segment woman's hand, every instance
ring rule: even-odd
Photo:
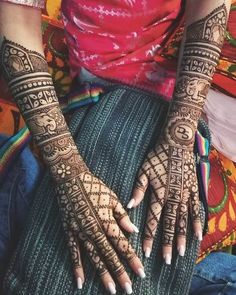
[[[82,241],[87,253],[95,268],[98,272],[105,286],[110,293],[115,294],[115,283],[113,278],[117,280],[121,286],[126,290],[127,294],[131,294],[132,290],[131,282],[127,273],[119,258],[118,254],[122,256],[128,263],[132,270],[141,277],[145,277],[143,266],[121,229],[122,228],[130,233],[137,232],[137,228],[132,223],[122,205],[113,191],[108,188],[102,181],[97,178],[89,171],[85,171],[61,185],[57,188],[59,205],[61,212],[64,227],[69,243],[68,243],[71,253],[76,276],[80,278],[80,285],[84,281],[83,272],[79,249],[78,240]]]
[[[61,111],[51,76],[48,71],[48,66],[42,51],[42,45],[40,41],[40,12],[29,9],[25,10],[13,5],[8,6],[0,2],[0,14],[16,15],[26,20],[30,13],[38,17],[35,26],[35,32],[28,28],[25,32],[25,26],[18,24],[16,28],[12,25],[0,27],[0,35],[4,37],[0,49],[0,62],[1,70],[8,84],[9,88],[34,139],[49,170],[55,186],[58,190],[59,205],[62,213],[63,225],[66,231],[68,243],[71,252],[79,288],[83,284],[84,276],[77,238],[81,239],[92,261],[99,272],[106,288],[113,294],[115,293],[115,285],[112,276],[118,281],[128,294],[132,293],[131,282],[118,256],[119,253],[126,259],[132,269],[141,276],[145,276],[142,265],[128,241],[120,229],[118,224],[128,231],[133,232],[134,228],[114,193],[109,190],[106,186],[91,174],[81,157]],[[30,44],[41,44],[32,50],[23,45],[16,43],[22,32],[31,40]],[[33,39],[36,31],[39,38]],[[8,36],[13,36],[9,41]]]
[[[188,0],[186,11],[186,25],[179,60],[179,66],[175,89],[163,133],[162,140],[147,157],[140,171],[138,182],[135,189],[133,199],[127,207],[137,206],[142,199],[147,188],[150,183],[152,196],[146,226],[144,248],[148,257],[152,246],[153,238],[163,210],[163,254],[167,264],[171,263],[172,246],[175,233],[177,233],[177,245],[180,255],[184,255],[185,249],[186,231],[188,216],[188,208],[190,208],[195,232],[200,241],[202,237],[199,208],[199,198],[193,151],[193,147],[198,121],[201,116],[205,102],[220,55],[227,23],[230,4],[231,0],[201,0],[197,1]]]
[[[152,247],[155,234],[160,220],[161,214],[163,214],[163,256],[167,264],[171,264],[172,250],[172,245],[176,234],[177,236],[177,247],[180,255],[184,256],[186,244],[186,236],[188,216],[189,209],[191,214],[194,231],[200,241],[202,238],[202,231],[200,219],[200,210],[198,191],[198,186],[193,152],[179,147],[174,147],[162,140],[147,156],[139,172],[138,179],[134,190],[133,197],[128,206],[129,208],[138,206],[143,199],[148,186],[150,186],[151,196],[145,229],[145,238],[143,243],[143,247],[146,257],[149,257]]]

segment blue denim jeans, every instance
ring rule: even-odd
[[[9,257],[15,246],[24,223],[29,209],[30,204],[33,198],[34,189],[40,174],[40,168],[38,163],[28,148],[25,148],[20,154],[7,174],[4,178],[0,186],[0,286],[1,284],[1,278],[3,274]],[[4,135],[0,135],[0,145],[8,138]]]
[[[236,256],[224,253],[218,252],[214,252],[207,256],[203,261],[196,265],[189,295],[236,295]]]

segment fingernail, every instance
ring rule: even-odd
[[[167,254],[164,256],[165,262],[167,265],[171,265],[171,255],[169,254]]]
[[[138,230],[137,226],[135,226],[132,222],[132,227],[135,233],[139,233],[139,228]]]
[[[199,230],[196,234],[197,237],[199,241],[202,241],[203,237],[202,236],[202,232],[200,231]]]
[[[133,292],[132,287],[130,283],[126,282],[125,285],[125,290],[127,294],[132,294]]]
[[[132,198],[129,202],[127,206],[128,210],[129,209],[133,208],[135,201],[136,200]]]
[[[145,251],[145,257],[148,258],[149,258],[151,253],[151,250],[148,246]]]
[[[81,290],[83,286],[82,280],[79,276],[77,279],[77,288]]]
[[[108,289],[111,294],[116,294],[116,289],[113,283],[111,282],[109,282],[108,285]]]
[[[181,245],[178,250],[179,254],[179,255],[183,257],[185,254],[185,246]]]
[[[140,268],[139,267],[138,272],[139,278],[140,276],[143,280],[146,276],[146,275],[144,271],[144,269]]]

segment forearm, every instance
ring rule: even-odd
[[[210,87],[215,70],[218,63],[223,42],[228,18],[230,1],[221,1],[209,0],[193,1],[189,0],[187,10],[187,20],[184,41],[183,39],[182,55],[180,59],[178,75],[172,103],[168,115],[166,127],[164,130],[164,134],[167,141],[172,144],[181,147],[185,147],[192,148],[194,141],[194,137],[198,121],[201,115],[208,91]]]
[[[73,177],[87,168],[79,155],[77,148],[71,135],[60,108],[51,77],[47,70],[47,63],[43,56],[36,52],[30,51],[19,45],[15,44],[8,40],[4,40],[1,50],[1,62],[4,75],[8,82],[9,87],[14,98],[40,150],[45,162],[48,166],[54,179],[58,182],[64,181],[68,178]]]
[[[42,53],[40,42],[41,36],[39,32],[39,36],[35,39],[32,35],[35,51],[28,50],[23,46],[14,43],[20,37],[12,31],[11,28],[1,25],[1,37],[9,38],[3,41],[1,45],[0,58],[2,73],[6,79],[13,97],[17,104],[33,136],[35,141],[39,148],[46,164],[49,168],[50,172],[57,183],[66,181],[66,179],[71,178],[87,169],[85,164],[80,156],[76,146],[60,109],[56,93],[54,88],[52,79],[48,71],[47,63]],[[28,37],[22,38],[21,44],[29,45],[30,32]],[[27,34],[22,29],[22,35]],[[7,40],[11,37],[11,41]]]

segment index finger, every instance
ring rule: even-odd
[[[137,207],[141,202],[143,199],[148,186],[148,179],[145,173],[143,171],[139,176],[136,182],[132,197],[132,198],[128,204],[127,207],[129,209]]]

